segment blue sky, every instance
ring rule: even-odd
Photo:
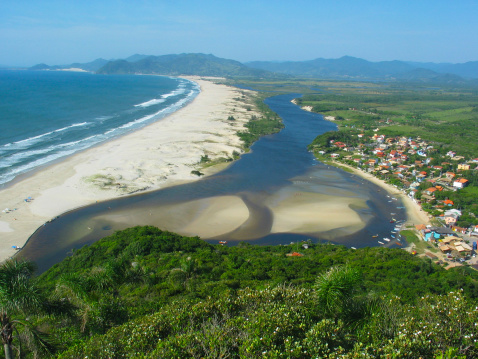
[[[325,1],[319,0],[253,0],[210,0],[94,0],[2,0],[0,4],[0,65],[30,66],[39,63],[52,65],[76,62],[88,62],[100,57],[107,59],[124,58],[136,53],[151,55],[200,52],[240,61],[264,60],[297,61],[319,58],[336,58],[347,55],[363,58],[371,61],[400,60],[459,63],[478,60],[478,0],[416,0],[411,2],[388,0]]]

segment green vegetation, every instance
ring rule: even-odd
[[[474,156],[478,151],[478,144],[473,140],[478,134],[478,114],[475,110],[478,99],[478,91],[473,88],[449,88],[445,87],[430,89],[422,85],[410,84],[370,83],[357,83],[337,82],[333,84],[327,83],[323,87],[319,81],[316,85],[324,91],[319,94],[306,94],[300,100],[301,106],[311,106],[315,112],[345,119],[347,121],[337,121],[341,130],[345,127],[352,127],[365,131],[380,127],[380,133],[390,136],[420,137],[425,140],[433,142],[442,146],[447,150],[451,149],[465,156]]]
[[[340,357],[383,358],[400,353],[405,357],[431,357],[448,350],[454,350],[459,354],[471,358],[478,354],[475,337],[478,313],[475,309],[478,296],[478,274],[463,267],[446,270],[427,259],[417,258],[400,249],[375,248],[351,249],[341,246],[305,242],[284,246],[256,246],[243,243],[233,247],[209,244],[196,237],[185,237],[151,227],[137,227],[118,232],[76,252],[44,273],[33,282],[39,293],[47,293],[62,306],[49,305],[68,314],[59,320],[39,312],[18,315],[28,315],[37,328],[42,328],[61,345],[57,346],[58,358],[118,358],[122,357],[169,358],[188,357],[273,358]],[[299,249],[302,256],[287,256]]]
[[[255,103],[257,110],[260,112],[262,117],[259,118],[252,114],[250,121],[244,126],[249,130],[239,132],[238,135],[244,143],[244,147],[247,151],[252,144],[258,140],[262,136],[279,132],[284,126],[280,117],[269,109],[267,105],[265,105],[263,101],[266,95],[262,94],[256,98]]]
[[[47,334],[39,330],[32,322],[30,316],[36,317],[38,313],[49,315],[53,315],[63,304],[54,300],[48,301],[44,295],[40,292],[38,286],[31,278],[35,268],[32,263],[13,260],[8,260],[0,266],[0,324],[2,329],[0,335],[4,349],[5,359],[14,359],[14,351],[18,351],[18,357],[23,357],[22,347],[28,350],[36,356],[41,355],[47,355],[54,352],[54,346],[52,341]]]

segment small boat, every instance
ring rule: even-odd
[[[396,215],[396,213],[391,213],[391,215]]]
[[[395,236],[393,235],[390,236],[393,238],[395,238]]]
[[[351,249],[357,249],[355,247],[351,247]]]
[[[391,233],[396,234],[398,232],[396,231],[391,231]]]
[[[395,242],[396,245],[402,246],[403,244],[399,242]]]
[[[384,243],[380,241],[378,241],[378,243],[383,245]]]
[[[226,242],[228,241],[219,241],[219,244],[223,245],[228,243]]]
[[[389,242],[390,242],[390,239],[388,238],[383,238],[384,241]]]
[[[378,234],[377,234],[373,236],[371,237],[374,238],[378,237]]]

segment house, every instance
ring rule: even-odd
[[[454,231],[462,234],[466,234],[467,230],[467,228],[460,227],[456,226],[452,226],[452,230],[454,230]]]
[[[447,226],[453,226],[457,222],[458,218],[459,217],[453,214],[445,214],[443,217]]]
[[[415,225],[416,230],[419,231],[425,230],[427,228],[425,224],[418,224],[420,225]]]
[[[445,214],[446,215],[450,214],[454,214],[458,217],[459,217],[463,214],[462,213],[460,210],[456,209],[450,209],[446,211]]]
[[[456,250],[462,254],[467,254],[471,253],[472,249],[467,243],[463,242],[454,242],[455,250]]]
[[[438,191],[437,190],[437,188],[435,187],[431,187],[427,189],[424,192],[429,195],[434,195],[434,192]]]
[[[451,252],[453,248],[446,244],[442,244],[444,245],[439,246],[439,249],[444,253],[449,253]]]
[[[444,237],[442,241],[444,243],[448,244],[452,244],[456,241],[460,239],[460,238],[455,235],[451,235]]]
[[[453,183],[453,187],[458,188],[456,189],[461,189],[467,186],[469,181],[468,180],[464,178],[462,178],[455,180]]]
[[[439,234],[443,236],[451,236],[455,234],[455,232],[449,228],[443,227],[432,227],[431,230],[432,230]]]
[[[473,232],[472,230],[471,235],[478,236],[478,225],[477,225],[473,227]]]
[[[457,169],[460,170],[470,170],[470,165],[468,164],[458,164],[458,165]]]

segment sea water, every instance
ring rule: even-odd
[[[186,79],[158,76],[118,75],[102,75],[80,72],[54,71],[0,71],[0,189],[18,176],[95,145],[122,135],[161,119],[191,102],[200,91],[197,84]]]

